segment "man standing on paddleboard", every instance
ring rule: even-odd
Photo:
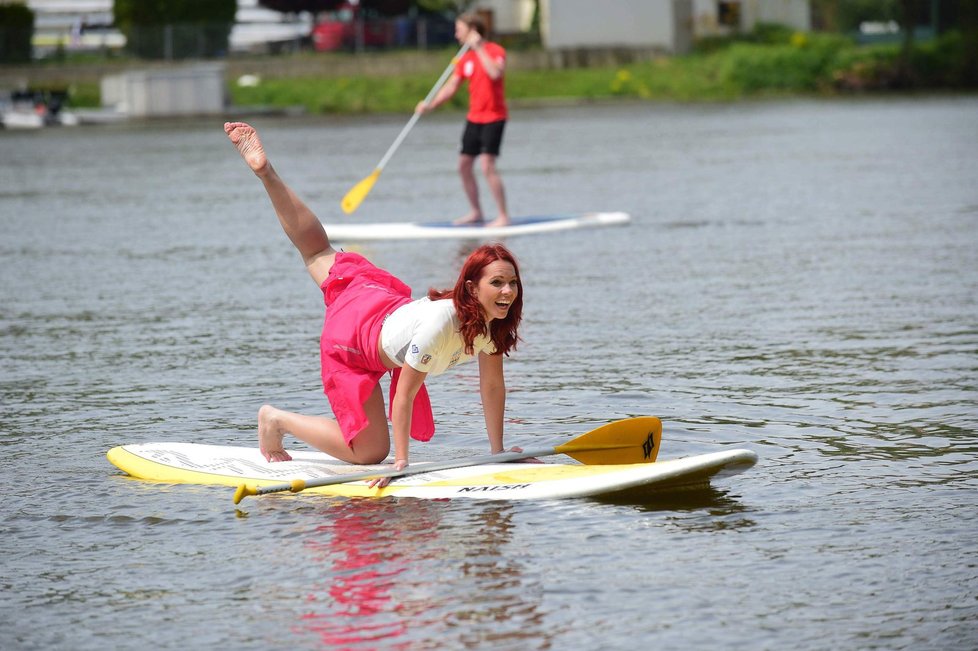
[[[416,106],[416,113],[423,113],[434,109],[446,102],[457,92],[463,80],[468,81],[470,101],[465,128],[463,133],[458,167],[464,191],[470,205],[470,212],[454,223],[459,224],[480,224],[484,221],[474,169],[475,158],[480,158],[482,171],[498,209],[498,216],[488,226],[504,226],[510,223],[502,180],[496,166],[508,113],[504,93],[504,79],[506,53],[503,47],[486,39],[487,27],[480,17],[473,14],[462,14],[455,22],[455,35],[460,44],[469,44],[469,49],[457,62],[454,74],[428,104],[423,100]]]

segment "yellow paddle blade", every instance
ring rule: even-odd
[[[354,212],[362,202],[375,184],[381,172],[381,168],[376,168],[373,172],[355,185],[344,197],[341,202],[341,208],[347,214]]]
[[[662,427],[661,422],[657,417],[648,416],[632,418],[611,422],[554,448],[557,453],[566,454],[585,464],[596,465],[641,463],[655,462],[660,447]]]

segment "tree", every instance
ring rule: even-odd
[[[900,26],[902,34],[902,45],[897,68],[897,81],[902,85],[911,85],[913,81],[912,60],[915,28],[921,22],[926,22],[931,4],[931,0],[897,0],[897,21]],[[926,19],[921,21],[922,16]]]
[[[116,26],[127,36],[127,48],[138,56],[145,58],[166,58],[213,57],[225,54],[228,49],[230,32],[235,20],[237,0],[113,0],[113,10]]]
[[[332,11],[345,2],[345,0],[259,0],[260,5],[269,9],[283,13],[293,13],[308,12],[312,13]]]
[[[366,10],[373,10],[378,14],[384,16],[400,16],[408,13],[414,3],[412,0],[361,0],[360,5]]]
[[[32,52],[31,42],[34,29],[34,12],[24,4],[17,3],[8,5],[0,5],[0,63],[21,63],[30,61]]]
[[[312,13],[333,11],[350,0],[259,0],[259,4],[269,9],[285,13],[291,13],[308,12]],[[359,0],[359,5],[362,9],[386,16],[394,16],[406,14],[416,2],[412,0]]]
[[[972,87],[978,87],[978,3],[972,2],[963,2],[958,7],[958,22],[963,41],[964,53],[964,58],[962,62],[962,81]]]
[[[466,10],[473,2],[473,0],[414,0],[416,5],[425,11],[434,12],[443,12],[460,13]]]

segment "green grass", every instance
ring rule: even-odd
[[[729,99],[736,94],[718,80],[714,62],[700,57],[663,58],[654,62],[615,67],[572,70],[511,72],[507,78],[507,95],[514,99],[569,98],[595,99],[628,98],[655,100],[704,101]]]
[[[894,88],[900,54],[899,46],[858,46],[846,37],[831,34],[795,33],[781,29],[760,29],[751,36],[734,40],[712,41],[693,54],[681,57],[664,57],[655,61],[616,67],[529,71],[514,69],[507,72],[507,96],[512,100],[581,99],[586,100],[622,98],[667,101],[724,101],[744,98],[817,94],[822,95]],[[302,106],[313,113],[384,112],[409,112],[427,92],[432,81],[429,74],[396,77],[269,79],[252,88],[233,87],[230,92],[235,105]],[[961,76],[955,77],[956,65],[965,58],[959,36],[949,35],[931,43],[920,44],[913,52],[913,86],[927,88],[960,86]],[[452,101],[459,110],[466,105],[463,91]]]
[[[507,97],[511,100],[581,99],[586,100],[628,98],[651,100],[710,101],[729,100],[765,90],[756,84],[748,90],[740,79],[725,72],[721,60],[715,56],[703,57],[694,56],[683,58],[664,58],[654,62],[615,67],[554,70],[510,70],[506,79]],[[311,113],[409,112],[427,93],[432,82],[430,74],[392,77],[264,79],[255,87],[231,86],[230,93],[233,104],[239,106],[303,107]],[[461,111],[466,105],[466,93],[462,90],[453,99],[451,105]],[[794,83],[790,90],[801,90]]]
[[[231,90],[232,104],[242,106],[301,106],[311,113],[369,113],[410,111],[430,89],[432,81],[426,74],[394,77],[352,77],[267,79],[252,87],[233,86]]]
[[[71,84],[68,90],[68,106],[76,108],[95,108],[100,106],[101,91],[99,85],[95,83],[76,83]]]

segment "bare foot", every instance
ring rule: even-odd
[[[258,412],[258,434],[260,451],[268,462],[288,461],[292,459],[283,446],[283,440],[284,434],[277,422],[278,410],[269,405],[263,405]]]
[[[483,223],[484,219],[481,213],[473,211],[466,215],[453,221],[453,225],[478,225]]]
[[[486,225],[486,227],[501,227],[511,225],[511,219],[507,216],[501,216]]]
[[[241,122],[228,122],[223,125],[229,138],[250,168],[256,173],[263,171],[269,164],[256,130],[248,124]]]

